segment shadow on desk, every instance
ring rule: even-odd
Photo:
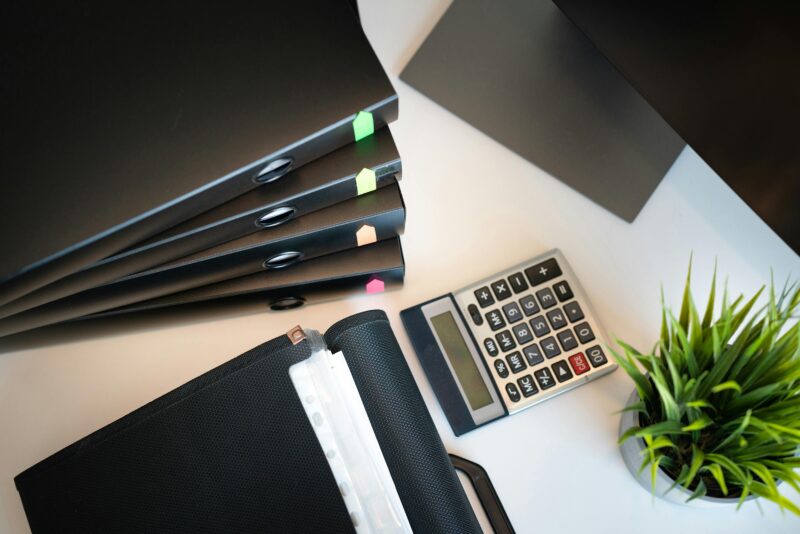
[[[91,339],[96,339],[144,331],[151,331],[206,322],[221,318],[232,318],[260,313],[278,314],[269,311],[264,298],[259,295],[248,295],[231,299],[187,304],[169,308],[157,309],[89,319],[82,319],[41,328],[17,334],[0,339],[0,354],[50,346]]]

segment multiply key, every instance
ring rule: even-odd
[[[505,280],[502,279],[492,283],[491,286],[493,292],[498,301],[502,300],[511,296],[511,292],[509,286]]]

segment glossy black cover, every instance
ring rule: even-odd
[[[671,126],[794,251],[800,253],[800,210],[796,207],[800,196],[800,104],[800,3],[782,0],[663,0],[655,1],[615,0],[599,2],[591,0],[555,0],[555,2]]]
[[[471,0],[453,3],[401,73],[401,78],[457,115],[550,174],[627,221],[633,221],[685,145],[681,140],[647,103],[549,0]]]
[[[281,208],[290,208],[295,211],[287,218],[283,218],[284,224],[294,218],[341,202],[357,195],[355,176],[362,168],[371,168],[376,172],[376,187],[392,184],[401,171],[400,157],[388,128],[382,128],[373,135],[339,149],[306,165],[292,171],[277,181],[257,188],[129,249],[52,283],[0,307],[0,319],[53,301],[186,256],[259,231],[264,228],[257,223],[264,215]]]
[[[146,300],[263,270],[265,261],[278,254],[291,251],[300,253],[302,261],[316,257],[357,247],[356,232],[365,225],[373,226],[378,240],[390,238],[402,233],[405,220],[405,211],[399,187],[395,184],[293,220],[283,225],[261,231],[176,262],[65,298],[0,320],[0,337]]]
[[[377,128],[397,116],[396,96],[347,0],[295,0],[291,2],[213,2],[190,7],[177,2],[139,3],[69,0],[57,3],[14,2],[4,5],[0,25],[2,52],[0,56],[0,142],[4,148],[0,164],[0,304],[5,303],[254,188],[254,178],[270,161],[291,156],[296,167],[354,140],[351,121],[359,110],[373,110]]]
[[[303,262],[290,269],[261,272],[208,285],[92,315],[88,319],[98,317],[131,313],[223,300],[238,305],[244,302],[261,302],[267,308],[277,311],[296,308],[305,305],[368,293],[367,285],[377,280],[383,284],[383,292],[398,288],[403,282],[405,267],[400,238],[395,237],[372,244],[320,257]],[[290,305],[290,300],[296,304]]]

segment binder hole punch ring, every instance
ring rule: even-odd
[[[290,206],[282,206],[274,209],[259,217],[256,223],[259,227],[267,228],[274,227],[284,223],[292,219],[297,211],[297,209]]]
[[[274,311],[282,311],[294,309],[301,307],[305,304],[305,300],[301,297],[282,297],[270,303],[269,308]]]
[[[303,253],[298,251],[285,251],[272,256],[266,260],[263,264],[264,269],[270,269],[274,270],[286,268],[300,261],[303,257]]]
[[[268,164],[255,176],[254,180],[258,183],[263,184],[275,181],[282,177],[291,170],[294,160],[292,157],[287,157],[274,160]]]

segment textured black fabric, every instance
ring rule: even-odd
[[[283,335],[199,377],[25,471],[15,478],[33,533],[138,533],[161,532],[179,533],[353,532],[351,522],[325,459],[288,376],[288,367],[310,355],[306,342],[293,346]]]
[[[482,532],[434,425],[392,330],[386,314],[381,311],[368,311],[349,317],[332,326],[324,337],[332,351],[342,351],[351,371],[413,530],[417,533],[478,533]]]
[[[289,366],[310,356],[306,341],[294,346],[283,335],[232,360],[152,402],[35,465],[15,478],[33,533],[326,533],[353,532],[353,527],[327,463],[288,376]],[[375,311],[356,315],[334,325],[325,337],[333,350],[343,350],[415,533],[474,533],[481,532],[384,313]]]

